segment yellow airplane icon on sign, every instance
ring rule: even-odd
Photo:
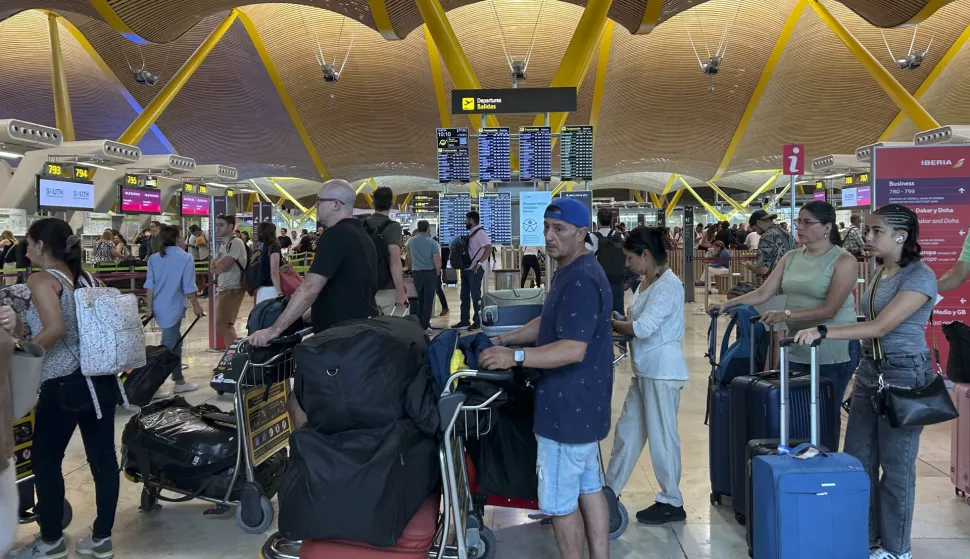
[[[462,98],[462,110],[475,110],[475,98]]]

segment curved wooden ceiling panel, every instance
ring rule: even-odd
[[[3,22],[0,32],[0,44],[3,54],[0,58],[0,119],[14,118],[45,125],[54,126],[55,122],[50,66],[47,62],[50,58],[50,52],[46,16],[39,12],[26,12]]]
[[[846,6],[868,22],[878,27],[889,28],[909,24],[919,23],[934,14],[942,6],[953,0],[839,0]]]

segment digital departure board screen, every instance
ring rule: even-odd
[[[470,159],[468,145],[468,128],[438,128],[437,134],[438,177],[440,183],[457,182],[470,182]]]
[[[184,216],[209,216],[210,200],[209,196],[199,196],[182,194],[181,199],[181,214]]]
[[[479,203],[479,210],[481,222],[488,234],[492,245],[512,246],[512,205],[510,192],[485,192],[480,194]]]
[[[593,180],[593,126],[583,125],[585,126],[565,126],[561,128],[560,141],[560,156],[561,180],[586,181]]]
[[[454,237],[467,233],[466,222],[466,214],[471,210],[471,199],[470,194],[442,194],[439,199],[439,241],[442,246],[449,246]]]
[[[519,128],[519,137],[520,181],[551,181],[552,138],[550,127],[527,126]]]
[[[93,183],[56,179],[37,176],[37,201],[38,209],[49,210],[85,210],[90,211],[94,209],[94,187]]]
[[[507,182],[511,181],[510,138],[510,128],[483,128],[479,129],[478,144],[479,181],[483,183],[496,181]]]
[[[121,187],[121,209],[122,213],[135,214],[161,214],[161,192],[155,189],[141,188]]]
[[[416,194],[412,197],[411,209],[417,213],[434,213],[438,212],[438,196],[436,192],[428,192],[430,193]]]

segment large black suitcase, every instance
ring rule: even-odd
[[[295,371],[294,395],[307,413],[307,427],[326,435],[357,429],[379,428],[409,416],[416,419],[408,406],[415,402],[407,396],[414,383],[426,383],[422,390],[431,388],[431,374],[426,362],[428,340],[416,317],[383,317],[344,321],[308,339],[294,349]]]
[[[409,420],[393,422],[383,428],[356,429],[327,436],[305,426],[291,436],[291,463],[285,475],[279,494],[279,530],[288,540],[347,540],[382,547],[394,547],[410,519],[437,487],[439,476],[437,446],[434,439],[423,434]]]
[[[179,368],[181,361],[179,354],[163,345],[146,347],[146,365],[121,374],[120,377],[127,397],[130,404],[141,407],[148,405],[154,396],[171,374]],[[200,319],[200,317],[196,317],[177,342],[176,347],[182,344],[185,338]],[[153,317],[149,316],[142,324],[146,325]]]

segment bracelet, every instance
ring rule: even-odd
[[[497,335],[498,345],[504,345],[502,340],[502,336],[500,334],[498,337]]]

